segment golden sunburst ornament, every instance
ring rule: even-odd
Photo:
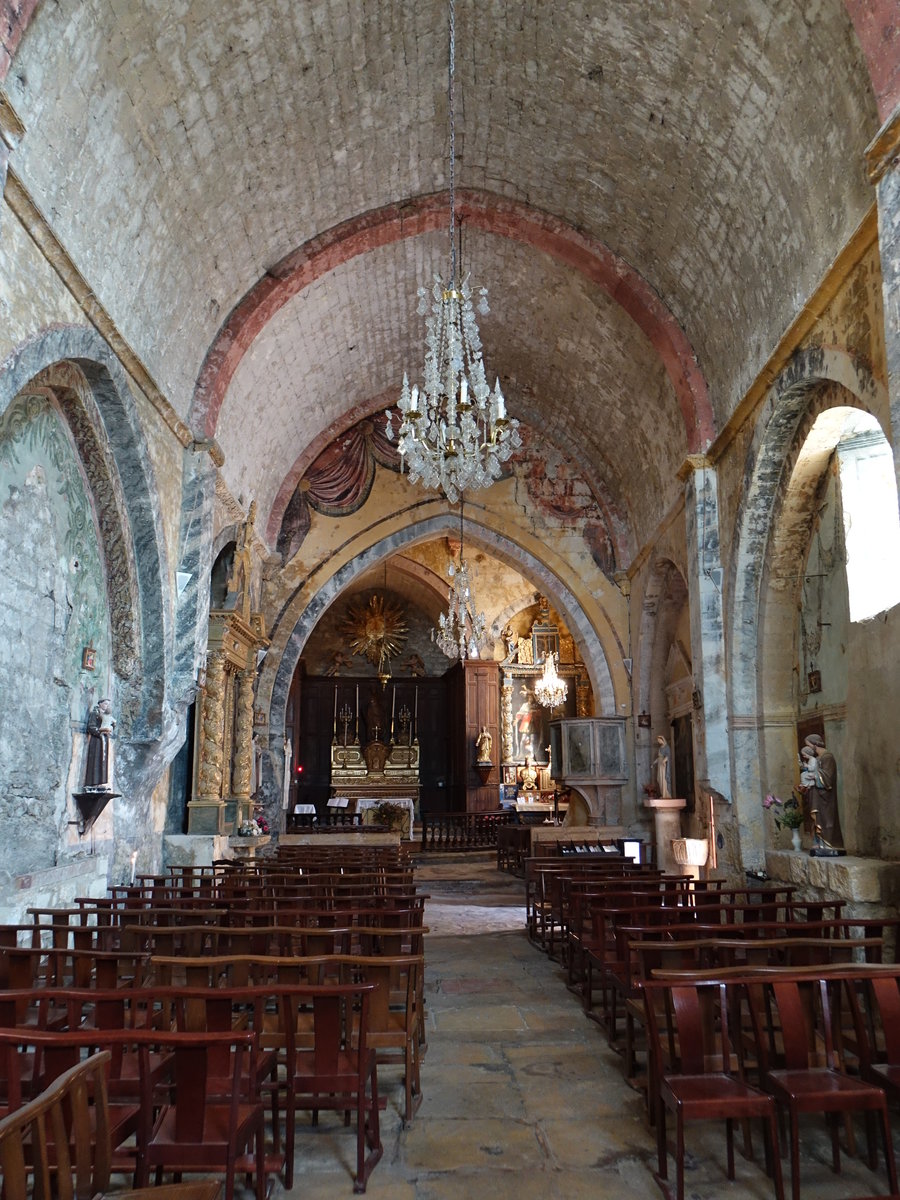
[[[382,595],[372,594],[367,601],[355,600],[350,602],[339,629],[348,637],[348,643],[352,652],[361,655],[378,668],[379,675],[388,675],[389,660],[400,652],[406,640],[407,630],[405,610],[401,604]]]

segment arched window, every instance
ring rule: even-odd
[[[893,454],[877,420],[868,413],[853,410],[848,416],[836,448],[839,470],[847,560],[846,567],[851,621],[862,621],[894,606],[900,599],[900,522]]]

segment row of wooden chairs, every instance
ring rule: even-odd
[[[792,1200],[799,1200],[801,1188],[799,1119],[809,1113],[825,1113],[831,1134],[833,1171],[840,1172],[839,1116],[866,1115],[868,1166],[876,1170],[875,1125],[880,1126],[883,1154],[892,1197],[898,1189],[887,1101],[900,1099],[900,972],[894,965],[852,964],[803,969],[770,968],[700,975],[695,972],[668,973],[643,983],[643,997],[653,1063],[659,1178],[667,1179],[666,1111],[676,1119],[676,1196],[684,1200],[684,1125],[687,1120],[726,1120],[728,1178],[734,1179],[733,1121],[763,1117],[767,1132],[766,1162],[778,1199],[783,1195],[775,1115],[785,1115],[789,1121]],[[849,1020],[850,1037],[845,1033],[844,1016]]]
[[[617,1018],[625,1010],[625,1071],[632,1080],[636,1072],[637,1033],[646,1029],[649,1063],[645,1081],[652,1122],[657,1126],[660,1182],[667,1178],[666,1109],[676,1116],[675,1156],[678,1200],[684,1200],[684,1122],[689,1119],[726,1119],[728,1178],[734,1178],[733,1122],[762,1117],[766,1130],[766,1165],[781,1200],[783,1189],[775,1117],[781,1111],[790,1117],[793,1200],[799,1200],[798,1114],[818,1105],[823,1111],[861,1111],[879,1116],[892,1196],[898,1190],[884,1094],[866,1073],[879,1055],[884,1056],[883,1023],[874,1018],[879,1006],[864,1003],[865,987],[884,986],[889,978],[894,1003],[889,1020],[900,1028],[900,967],[883,967],[884,935],[892,922],[842,919],[840,906],[796,900],[789,888],[748,896],[745,888],[696,890],[693,885],[646,872],[569,871],[555,863],[531,868],[533,903],[529,912],[529,935],[566,965],[569,986],[580,994],[586,1012],[605,1024],[610,1043],[617,1045]],[[798,1085],[796,1096],[775,1083],[800,1070],[800,1048],[816,1047],[837,1073],[818,1077],[822,1087]],[[796,981],[794,995],[767,991],[773,978]],[[867,1123],[869,1162],[874,1167],[874,1130]],[[837,1124],[832,1124],[833,1165],[838,1170]],[[898,1094],[900,1094],[900,1033],[896,1036]],[[865,972],[883,972],[880,985],[871,985]],[[848,989],[844,1005],[835,1002],[835,988]],[[784,1019],[788,1019],[791,1053],[785,1047]],[[848,1032],[846,1013],[853,1013],[852,1033]],[[600,993],[600,1011],[593,1010],[596,993]]]
[[[85,898],[71,910],[35,910],[32,928],[0,930],[0,1018],[0,1033],[53,1035],[73,1041],[99,1023],[104,1039],[141,1030],[152,1011],[155,1037],[174,1027],[186,1033],[206,1033],[195,1014],[202,1009],[218,1011],[216,1032],[231,1032],[234,1020],[248,1023],[234,1008],[247,989],[321,988],[366,988],[365,1001],[357,995],[338,1023],[343,1038],[358,1025],[364,1008],[373,1069],[365,1119],[358,1122],[358,1181],[362,1189],[381,1150],[372,1140],[371,1095],[377,1092],[376,1065],[399,1061],[405,1084],[404,1121],[410,1120],[421,1099],[420,1060],[425,1050],[423,916],[425,898],[415,890],[414,877],[400,858],[353,856],[346,870],[331,855],[303,856],[304,867],[288,859],[260,870],[258,864],[140,879],[135,885],[114,889],[102,902]],[[268,1056],[257,1046],[248,1054],[263,1067],[249,1071],[261,1091],[272,1093],[273,1104],[284,1089],[286,1070],[283,1060],[274,1076],[267,1075]],[[164,1099],[156,1080],[150,1085],[152,1103],[158,1107]],[[293,1146],[288,1147],[287,1186],[292,1186]],[[292,1143],[295,1122],[286,1120],[284,1141]],[[273,1111],[273,1149],[277,1151],[279,1122]],[[257,1192],[265,1173],[256,1153]],[[266,1018],[265,1037],[272,1037],[272,1012]],[[203,985],[203,1005],[190,985]],[[335,1108],[347,1108],[339,1088]],[[6,1084],[7,1096],[16,1092],[14,1083]],[[194,1016],[186,1025],[187,1003]],[[128,1016],[121,1009],[127,995]]]
[[[256,1031],[261,1042],[252,1046],[248,1069],[256,1090],[273,1091],[273,1132],[277,1144],[278,1118],[275,1100],[288,1066],[277,1063],[273,1046],[285,1048],[288,1063],[295,1060],[291,1039],[307,1032],[307,1049],[316,1062],[323,1062],[336,1033],[322,1034],[318,1024],[304,1027],[297,1014],[277,1016],[287,999],[298,995],[305,1002],[351,989],[355,1007],[343,1011],[340,1027],[346,1034],[363,1020],[373,1064],[401,1064],[405,1090],[404,1120],[410,1120],[421,1099],[420,1062],[424,1039],[420,1004],[423,956],[382,954],[373,956],[336,956],[318,959],[196,959],[154,960],[153,975],[178,982],[172,985],[79,989],[44,988],[0,993],[0,1020],[22,1039],[36,1030],[52,1033],[61,1040],[63,1053],[71,1054],[80,1034],[90,1032],[99,1046],[108,1045],[109,1035],[151,1029],[164,1034],[171,1026],[184,1033],[230,1032],[235,1021]],[[135,1057],[118,1054],[114,1084],[117,1098],[131,1100],[116,1128],[123,1137],[136,1132],[137,1110],[134,1105]],[[22,1055],[16,1055],[0,1072],[0,1089],[12,1108],[22,1097]],[[286,1180],[289,1188],[293,1170],[294,1108],[305,1106],[296,1100],[296,1088],[288,1097],[285,1141],[287,1150]],[[25,1083],[43,1080],[45,1071],[34,1065]],[[363,1007],[354,990],[368,993]],[[359,1154],[365,1130],[358,1124]],[[147,1065],[141,1071],[158,1086]],[[60,1045],[56,1045],[57,1068],[70,1062],[59,1063]],[[363,1183],[368,1171],[361,1159]],[[344,1107],[322,1103],[316,1108]]]
[[[129,1027],[106,1027],[97,1011],[91,1026],[45,1030],[20,1027],[0,1031],[0,1049],[4,1064],[5,1101],[13,1114],[19,1111],[13,1099],[46,1086],[64,1070],[78,1065],[84,1050],[107,1050],[105,1072],[110,1099],[104,1119],[112,1147],[111,1163],[119,1169],[129,1161],[138,1188],[148,1185],[150,1174],[215,1171],[225,1174],[225,1200],[231,1200],[236,1173],[255,1176],[257,1200],[265,1200],[267,1176],[284,1166],[286,1187],[292,1187],[296,1112],[303,1109],[357,1112],[356,1187],[361,1192],[381,1155],[376,1051],[369,1043],[369,1002],[376,985],[357,982],[345,985],[240,989],[232,993],[170,989],[128,998]],[[266,1154],[264,1097],[269,1096],[273,1106],[273,1154]],[[245,1015],[245,1026],[234,1029],[234,1005]],[[171,1011],[178,1011],[178,1029],[168,1028]],[[113,995],[105,994],[99,1005],[122,1003]],[[78,1000],[66,999],[67,1013],[80,1008]],[[281,1110],[285,1117],[285,1140],[279,1137]],[[56,1130],[56,1143],[61,1146],[64,1131]]]

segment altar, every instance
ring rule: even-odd
[[[407,836],[411,835],[413,822],[418,809],[420,788],[420,748],[409,710],[402,706],[396,722],[393,701],[390,723],[382,719],[378,693],[373,689],[366,712],[367,741],[360,741],[359,705],[358,690],[355,716],[348,705],[338,710],[336,693],[334,735],[330,750],[330,786],[332,799],[346,799],[356,811],[363,814],[384,801],[408,810]]]

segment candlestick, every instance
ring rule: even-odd
[[[334,696],[334,710],[333,733],[333,737],[336,737],[337,733],[337,715],[338,707],[337,686],[335,683]]]
[[[136,873],[136,869],[137,851],[134,851],[131,856],[131,883],[133,887],[135,881]]]
[[[359,685],[357,682],[356,689],[356,706],[355,729],[355,738],[358,743],[359,737]]]
[[[395,684],[392,689],[392,701],[391,716],[390,737],[393,742],[395,731],[394,727],[395,723],[396,688]]]
[[[414,740],[417,740],[418,736],[418,686],[416,683],[414,695],[414,710],[413,733]]]

